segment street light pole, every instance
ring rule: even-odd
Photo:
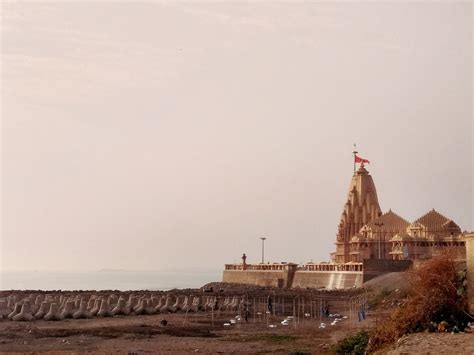
[[[381,257],[381,237],[380,233],[381,233],[380,229],[384,224],[381,222],[376,222],[374,223],[378,228],[378,258],[380,261]]]
[[[262,240],[262,260],[261,262],[263,265],[264,261],[264,243],[266,239],[265,237],[261,237],[260,239]]]

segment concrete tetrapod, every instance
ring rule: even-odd
[[[224,308],[224,310],[228,311],[232,306],[235,301],[235,297],[231,297],[233,298],[229,298],[229,299],[223,308]]]
[[[199,296],[195,296],[193,299],[192,306],[191,304],[190,310],[196,313],[200,311],[201,307],[201,298]]]
[[[157,313],[156,309],[155,308],[154,306],[153,308],[153,301],[150,299],[148,300],[147,301],[148,304],[146,308],[146,312],[148,315],[152,315]]]
[[[12,317],[12,320],[15,321],[30,321],[34,320],[34,318],[31,312],[30,307],[30,303],[28,302],[24,302],[22,305],[20,312],[16,315]]]
[[[0,319],[6,318],[11,312],[12,311],[8,309],[7,304],[8,306],[8,302],[6,299],[2,299],[1,301],[0,299]]]
[[[57,303],[51,303],[50,308],[48,312],[44,317],[43,319],[47,321],[56,321],[63,320],[64,318],[59,311],[59,307]]]
[[[188,296],[185,296],[182,304],[181,309],[184,312],[189,312],[190,308],[190,305],[191,303]]]
[[[131,309],[131,311],[136,312],[140,308],[141,302],[141,301],[147,299],[144,297],[136,297],[136,300],[135,297],[132,301],[132,302],[134,305]]]
[[[30,298],[30,310],[32,314],[34,314],[38,311],[43,300],[41,296],[40,298],[40,295],[31,295]]]
[[[10,296],[7,297],[7,307],[10,311],[10,312],[14,309],[16,301],[14,297],[10,295]]]
[[[71,300],[67,300],[69,301],[66,301],[65,305],[61,313],[62,317],[66,319],[67,318],[72,318],[75,311],[75,301]]]
[[[226,310],[226,309],[230,302],[230,298],[228,297],[227,296],[224,300],[224,302],[220,305],[219,310]]]
[[[203,310],[208,311],[212,310],[214,308],[215,302],[215,297],[209,296],[206,299],[205,303],[202,307]]]
[[[48,312],[50,308],[50,302],[46,301],[42,302],[39,309],[34,315],[35,319],[37,319],[38,320],[43,318]]]
[[[92,316],[96,316],[98,313],[100,309],[102,299],[100,298],[96,298],[98,299],[95,299],[93,307],[90,310],[90,312]]]
[[[102,299],[99,311],[98,310],[97,316],[102,317],[109,317],[113,316],[112,312],[110,310],[109,305],[107,300],[103,299]]]
[[[13,311],[8,314],[7,318],[11,320],[14,316],[20,313],[22,305],[20,302],[16,302],[14,306]]]
[[[159,301],[160,301],[161,298],[157,296],[151,296],[152,306],[155,307],[157,306]]]
[[[176,310],[177,311],[181,310],[183,305],[181,302],[181,297],[178,295],[175,302],[173,306]]]
[[[160,312],[161,308],[164,304],[164,297],[162,296],[160,296],[157,305],[155,306],[155,310],[158,312]]]
[[[130,314],[130,307],[127,307],[126,302],[127,301],[123,298],[119,298],[119,299],[116,306],[111,311],[113,316],[120,315],[125,315],[125,316]]]
[[[74,309],[78,309],[80,305],[81,301],[81,298],[79,296],[76,296],[75,300],[74,298]]]
[[[206,301],[205,301],[203,306],[202,307],[203,310],[208,311],[212,310],[214,303],[214,297],[208,296],[207,298],[206,296]]]
[[[112,305],[116,304],[118,300],[119,297],[117,295],[113,294],[111,294],[108,298],[108,303],[111,308],[112,306]]]
[[[134,309],[134,311],[137,315],[141,315],[146,314],[147,301],[145,299],[141,299],[140,302],[139,306]]]
[[[238,307],[239,301],[237,296],[234,296],[231,302],[227,307],[227,311],[235,311]]]
[[[88,301],[87,308],[87,310],[91,311],[95,304],[95,302],[97,299],[97,297],[93,296],[92,295]]]
[[[130,294],[129,299],[127,303],[127,307],[128,307],[132,310],[134,310],[138,307],[140,302],[140,298],[137,296],[133,296],[135,295]]]
[[[203,301],[202,308],[204,310],[206,310],[210,302],[210,298],[208,295],[207,297],[203,297]]]
[[[164,305],[160,308],[160,312],[163,313],[165,312],[174,313],[176,312],[176,309],[174,308],[172,300],[170,296],[166,296],[166,297]]]
[[[135,313],[138,315],[145,315],[143,314],[151,315],[156,313],[156,312],[155,308],[151,306],[152,304],[152,300],[142,299],[139,306],[136,310]]]
[[[73,318],[76,319],[83,319],[92,318],[92,314],[91,312],[87,310],[87,305],[85,301],[83,301],[79,304],[79,308],[75,313],[74,311]]]

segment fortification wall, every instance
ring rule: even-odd
[[[410,268],[413,264],[412,260],[400,260],[378,259],[364,259],[363,262],[363,281],[364,283],[376,277],[387,273],[396,272],[401,272],[406,270]]]
[[[362,285],[363,276],[362,272],[340,271],[307,271],[298,270],[295,273],[292,287],[307,288],[315,288],[338,289],[357,287],[361,287]]]
[[[292,285],[288,285],[288,281],[290,272],[287,270],[277,271],[263,270],[265,271],[255,270],[224,270],[223,275],[223,282],[262,286],[279,287],[289,287]]]

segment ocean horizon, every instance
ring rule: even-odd
[[[210,282],[221,281],[223,271],[213,270],[197,271],[193,270],[171,271],[142,271],[120,270],[104,269],[95,271],[0,271],[0,291],[13,290],[63,290],[67,291],[76,290],[118,290],[122,291],[133,290],[168,290],[176,288],[198,288]]]

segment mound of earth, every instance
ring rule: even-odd
[[[474,354],[474,334],[468,333],[459,333],[455,334],[447,333],[414,333],[400,338],[392,350],[391,350],[386,353],[391,355],[408,354]]]
[[[382,275],[368,281],[362,286],[373,289],[375,291],[393,291],[397,289],[400,290],[406,290],[409,286],[409,271],[404,272],[395,272]]]

